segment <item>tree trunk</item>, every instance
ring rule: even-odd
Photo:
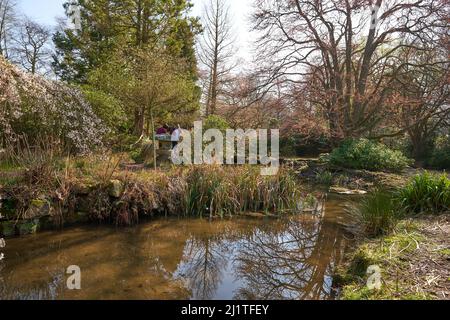
[[[142,135],[144,132],[144,124],[145,120],[144,113],[144,109],[143,107],[139,107],[135,109],[134,122],[134,131],[133,133],[137,136],[142,136]]]

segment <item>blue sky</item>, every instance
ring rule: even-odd
[[[248,60],[251,56],[251,42],[252,36],[249,30],[250,26],[249,25],[248,18],[251,12],[251,7],[253,0],[228,0],[232,14],[234,26],[237,36],[237,41],[236,46],[239,48],[238,53],[240,57]],[[26,15],[40,23],[52,26],[56,24],[55,18],[59,16],[64,16],[64,10],[62,6],[65,0],[19,0],[19,9]],[[196,16],[201,16],[204,7],[204,3],[209,0],[193,0],[194,6],[192,14]]]
[[[19,0],[18,2],[21,10],[24,14],[43,24],[50,25],[55,25],[56,23],[55,18],[58,16],[64,16],[64,10],[62,6],[65,0]]]

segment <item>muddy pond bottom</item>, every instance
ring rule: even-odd
[[[332,272],[343,256],[347,242],[342,225],[345,219],[344,202],[336,200],[328,200],[321,215],[304,214],[282,219],[236,219],[210,221],[198,219],[166,219],[147,222],[132,228],[120,229],[106,226],[98,227],[81,227],[66,229],[60,232],[44,232],[36,235],[7,240],[6,248],[2,249],[6,258],[0,262],[0,299],[191,299],[332,299],[336,296],[332,286]],[[67,268],[74,265],[81,269],[81,290],[71,290],[67,289]]]

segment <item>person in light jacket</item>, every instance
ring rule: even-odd
[[[171,137],[172,144],[172,148],[175,148],[178,144],[180,140],[181,134],[181,129],[179,125],[178,126],[175,130],[173,130]]]

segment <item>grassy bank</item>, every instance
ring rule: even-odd
[[[450,226],[450,181],[446,175],[433,175],[424,173],[414,178],[410,183],[394,192],[378,191],[371,194],[350,210],[355,219],[353,230],[357,236],[355,248],[348,256],[345,263],[340,266],[334,281],[341,289],[341,299],[450,299]],[[380,289],[369,289],[367,282],[369,278],[368,269],[371,265],[380,267],[382,285]]]
[[[392,234],[375,239],[365,239],[361,241],[353,253],[349,255],[346,263],[339,268],[335,277],[336,284],[341,287],[341,299],[348,300],[395,300],[450,299],[450,246],[448,240],[450,236],[450,214],[441,216],[422,216],[421,218],[407,219],[398,224]],[[367,286],[368,275],[366,271],[370,265],[378,265],[381,269],[381,277],[382,285],[380,290],[370,290]]]
[[[296,209],[302,197],[299,185],[288,170],[281,169],[275,176],[261,176],[259,167],[249,166],[207,166],[169,167],[165,169],[132,171],[125,168],[121,165],[129,160],[119,155],[101,157],[69,158],[53,158],[49,155],[41,158],[34,157],[32,162],[23,161],[8,166],[8,175],[1,178],[0,190],[4,197],[2,212],[7,221],[27,221],[47,217],[58,226],[82,216],[84,221],[113,223],[119,225],[129,225],[137,223],[140,217],[167,216],[204,217],[228,217],[249,212],[258,212],[266,214],[282,214]]]

